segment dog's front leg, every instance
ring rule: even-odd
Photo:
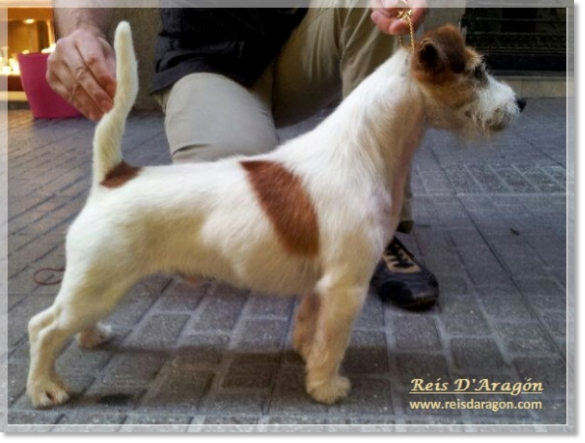
[[[347,396],[351,386],[349,379],[339,374],[339,368],[348,344],[354,321],[360,311],[367,294],[367,284],[347,286],[341,283],[320,285],[318,292],[318,310],[315,331],[307,361],[306,390],[318,402],[329,404],[333,403]]]
[[[302,296],[295,318],[295,323],[293,335],[293,349],[302,356],[305,361],[308,361],[315,333],[317,322],[319,307],[319,298],[313,291]]]

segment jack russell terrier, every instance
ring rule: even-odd
[[[121,141],[126,121],[138,91],[137,68],[130,27],[122,21],[114,34],[118,85],[112,110],[97,124],[94,138],[93,181],[87,203],[68,231],[66,242],[67,269],[54,304],[29,322],[30,362],[27,390],[34,407],[50,407],[64,403],[70,396],[55,371],[55,359],[67,340],[76,333],[80,345],[89,349],[105,342],[111,330],[99,322],[113,310],[133,284],[149,274],[164,272],[215,279],[264,293],[284,295],[302,294],[294,328],[293,347],[306,361],[306,390],[316,401],[329,404],[344,398],[350,391],[350,381],[338,373],[355,320],[366,298],[371,276],[397,226],[407,174],[414,153],[428,127],[485,134],[505,128],[525,106],[510,87],[495,80],[487,72],[481,56],[466,46],[458,30],[450,25],[428,32],[414,45],[414,52],[402,47],[363,82],[315,129],[278,147],[274,152],[250,157],[234,157],[214,162],[138,168],[125,163],[122,156]]]

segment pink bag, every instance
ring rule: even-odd
[[[34,118],[43,118],[50,119],[76,117],[81,116],[80,112],[51,89],[46,79],[47,61],[49,54],[43,53],[31,53],[27,54],[18,54],[18,60],[20,68],[22,85],[24,90]]]

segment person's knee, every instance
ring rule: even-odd
[[[253,134],[247,133],[234,133],[225,128],[225,132],[214,137],[189,144],[173,151],[172,156],[174,163],[189,163],[209,161],[213,161],[237,155],[241,155],[248,156],[260,154],[273,150],[278,145],[278,139],[275,131],[266,131],[261,134],[257,133]]]
[[[235,155],[254,155],[274,149],[278,142],[269,101],[265,100],[263,94],[255,89],[248,89],[225,77],[217,74],[197,73],[188,75],[180,80],[168,91],[165,102],[165,130],[174,162],[191,162],[212,161]]]

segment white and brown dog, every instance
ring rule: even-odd
[[[351,382],[338,373],[354,321],[364,303],[373,271],[397,226],[409,164],[427,126],[471,133],[486,133],[506,127],[524,107],[510,88],[487,75],[481,56],[465,46],[459,31],[449,26],[427,33],[416,45],[414,53],[403,48],[358,86],[327,119],[314,129],[269,153],[248,158],[235,157],[211,163],[135,168],[122,161],[121,137],[137,92],[137,70],[129,24],[120,23],[115,36],[118,86],[113,110],[103,117],[95,131],[93,185],[86,205],[69,230],[66,243],[67,269],[55,303],[29,321],[31,359],[27,391],[35,407],[50,407],[67,401],[68,393],[54,370],[55,357],[68,339],[76,333],[81,346],[91,348],[106,341],[110,329],[98,323],[112,311],[131,286],[146,275],[161,272],[216,278],[231,284],[270,294],[303,295],[296,317],[293,345],[306,361],[306,390],[317,402],[332,403],[348,395]]]

